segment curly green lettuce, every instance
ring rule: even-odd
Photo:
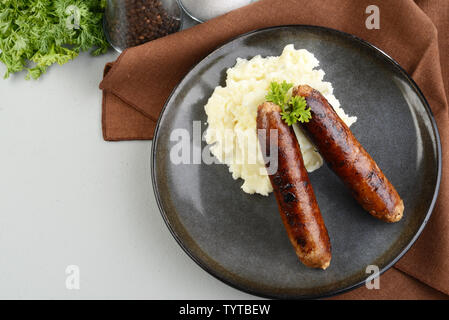
[[[103,33],[102,22],[105,0],[0,0],[0,61],[4,63],[7,69],[4,77],[8,78],[10,74],[27,70],[26,79],[37,79],[46,71],[48,67],[56,63],[60,65],[64,64],[78,56],[81,51],[90,51],[94,55],[99,55],[106,52],[109,46]]]

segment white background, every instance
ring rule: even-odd
[[[99,58],[84,54],[66,65],[53,67],[37,81],[24,80],[25,73],[16,74],[6,80],[0,79],[0,299],[237,299],[256,298],[232,288],[215,279],[195,264],[180,248],[165,225],[156,204],[151,184],[150,157],[151,141],[104,142],[101,130],[101,92],[98,88],[105,63],[116,59],[117,54],[111,51]],[[80,269],[80,290],[67,290],[65,269],[69,265],[78,265]],[[3,76],[5,68],[0,63],[0,72]]]

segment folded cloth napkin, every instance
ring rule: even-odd
[[[262,0],[186,30],[171,35],[124,51],[115,62],[106,65],[104,78],[100,85],[103,92],[103,139],[110,141],[144,139],[152,139],[156,121],[163,106],[171,91],[192,66],[213,50],[235,36],[260,28],[279,25],[302,24],[325,26],[353,34],[372,43],[390,55],[413,76],[427,98],[437,121],[443,147],[443,176],[439,197],[433,214],[421,237],[407,254],[391,269],[381,276],[381,290],[361,288],[337,297],[341,299],[367,299],[374,298],[391,299],[448,298],[449,292],[449,178],[444,177],[449,167],[449,122],[447,97],[449,93],[449,5],[448,0],[390,0],[386,1],[363,0]],[[365,23],[368,16],[366,10],[369,5],[377,5],[380,10],[380,29],[367,30]]]

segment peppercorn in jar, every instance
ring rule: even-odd
[[[120,52],[129,47],[136,46],[144,43],[170,34],[179,30],[181,26],[180,18],[181,12],[176,0],[108,0],[105,15],[104,23],[106,36],[113,47]]]

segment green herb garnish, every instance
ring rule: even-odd
[[[307,122],[311,119],[311,115],[310,108],[307,108],[307,104],[305,98],[297,95],[293,97],[288,94],[289,90],[293,87],[293,84],[289,83],[288,84],[285,80],[281,83],[275,82],[270,82],[270,89],[265,99],[269,102],[275,103],[281,107],[281,115],[283,120],[290,126],[298,121],[302,123]]]
[[[5,79],[11,74],[25,69],[29,71],[26,78],[38,79],[50,65],[57,63],[61,65],[78,56],[80,51],[86,51],[92,48],[92,55],[98,55],[107,51],[108,44],[103,33],[102,22],[105,0],[100,0],[0,0],[0,59],[7,67]]]

